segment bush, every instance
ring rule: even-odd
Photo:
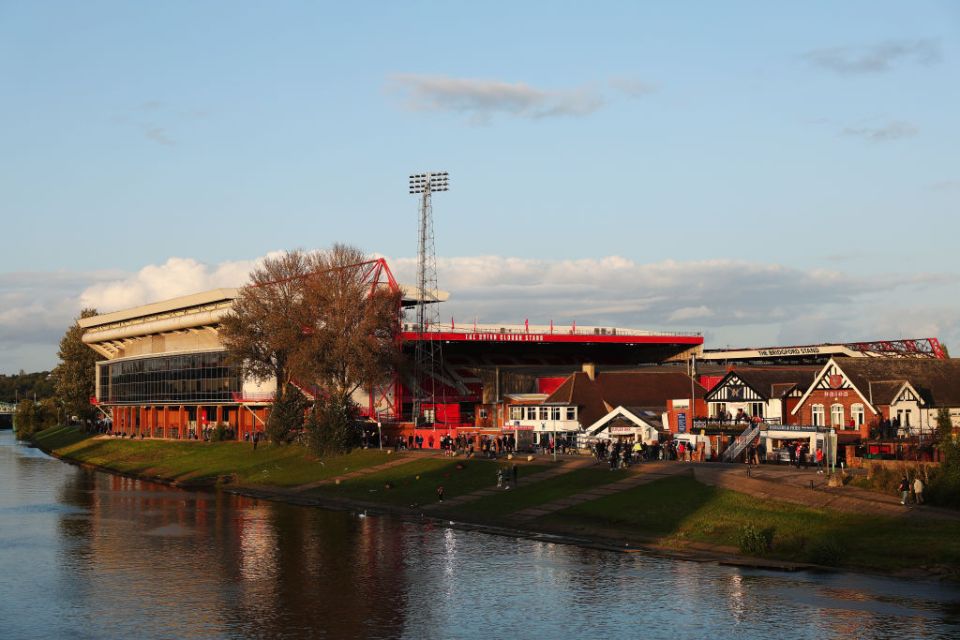
[[[841,565],[847,553],[847,549],[840,541],[833,539],[825,539],[818,541],[810,546],[807,557],[810,562],[825,566],[836,567]]]
[[[312,451],[318,455],[335,455],[347,452],[359,443],[361,430],[356,426],[356,406],[348,399],[342,399],[318,397],[306,424],[309,445]]]
[[[738,542],[740,551],[750,555],[763,555],[771,550],[774,536],[775,529],[772,527],[761,529],[751,524],[747,524],[740,528],[738,535]]]
[[[286,390],[282,397],[276,400],[273,405],[266,423],[265,432],[270,441],[275,444],[288,444],[291,440],[292,434],[302,429],[304,421],[304,413],[306,406],[306,401],[299,389],[291,385],[287,385]]]

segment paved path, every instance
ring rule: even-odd
[[[619,480],[592,488],[586,491],[520,510],[508,516],[511,520],[522,521],[528,521],[586,502],[601,498],[633,488],[659,479],[676,475],[688,471],[690,465],[652,462],[633,466],[628,471],[628,476]]]
[[[322,486],[339,483],[338,482],[361,477],[408,463],[423,457],[424,456],[403,456],[401,455],[385,463],[378,465],[363,468],[334,477],[298,486],[294,488],[294,492],[298,493],[307,491]]]
[[[836,488],[826,487],[826,476],[817,474],[814,470],[800,470],[777,467],[763,467],[752,469],[751,476],[747,476],[746,465],[726,464],[708,464],[704,465],[693,465],[695,478],[703,483],[733,490],[760,498],[791,503],[818,509],[828,509],[865,515],[893,517],[916,517],[960,520],[960,513],[950,510],[929,507],[903,506],[895,496],[848,486]]]
[[[520,476],[518,484],[524,486],[568,473],[574,470],[592,465],[594,461],[593,458],[584,457],[566,460],[546,470],[529,475]],[[424,510],[435,510],[455,507],[478,500],[484,497],[504,492],[504,489],[491,486],[448,499],[441,503],[434,503],[422,506]]]

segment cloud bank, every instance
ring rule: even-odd
[[[732,260],[670,260],[644,264],[619,256],[578,260],[543,260],[496,256],[438,258],[439,285],[453,295],[441,309],[441,318],[455,317],[458,322],[518,323],[600,325],[659,330],[703,331],[708,347],[794,344],[888,338],[937,336],[950,346],[960,340],[960,308],[945,305],[890,305],[891,292],[922,293],[922,300],[954,300],[959,292],[956,275],[887,273],[863,277],[829,269],[800,269],[777,264]],[[0,273],[0,371],[49,369],[56,364],[57,342],[82,307],[92,307],[107,312],[213,288],[242,286],[259,259],[208,264],[189,258],[176,257],[131,273]],[[415,258],[387,258],[399,281],[415,282]]]

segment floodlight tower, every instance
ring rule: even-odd
[[[418,337],[415,348],[413,420],[419,424],[424,403],[436,405],[436,377],[442,366],[441,340],[433,340],[433,332],[439,322],[437,273],[431,197],[434,192],[449,191],[448,172],[436,172],[410,175],[409,193],[421,195],[419,222],[416,320]]]

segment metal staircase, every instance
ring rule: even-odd
[[[738,457],[757,437],[760,431],[760,423],[755,424],[750,424],[723,453],[721,459],[725,462],[734,462]]]

